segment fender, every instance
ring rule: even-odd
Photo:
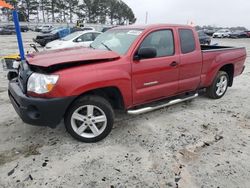
[[[60,97],[75,96],[79,96],[89,91],[101,88],[110,87],[115,87],[120,90],[124,100],[124,104],[126,108],[132,105],[131,77],[131,64],[124,59],[121,59],[116,61],[103,63],[86,65],[75,67],[68,69],[64,69],[54,73],[59,75],[59,79],[54,89],[49,93],[47,97]]]

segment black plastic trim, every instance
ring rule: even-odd
[[[40,98],[30,97],[24,94],[16,80],[13,80],[9,82],[9,89],[8,91],[10,100],[13,106],[20,117],[25,123],[33,125],[41,126],[45,126],[49,127],[54,128],[60,123],[65,114],[67,109],[71,103],[76,97],[75,96],[62,98],[52,98],[48,99],[44,98]]]

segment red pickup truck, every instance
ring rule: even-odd
[[[232,86],[234,77],[240,75],[244,69],[244,62],[246,58],[246,48],[239,48],[216,46],[201,46],[195,28],[183,25],[169,25],[132,26],[117,27],[102,34],[93,42],[90,48],[73,48],[30,54],[20,66],[18,76],[9,82],[9,97],[15,109],[24,122],[34,125],[56,127],[63,119],[67,130],[74,138],[84,142],[96,142],[106,137],[111,131],[114,120],[114,109],[126,110],[129,114],[138,114],[143,113],[197,97],[198,90],[205,89],[209,97],[215,99],[221,98],[227,90],[228,86]]]

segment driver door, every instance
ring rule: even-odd
[[[147,59],[133,60],[132,67],[132,78],[133,100],[133,104],[137,105],[153,101],[159,99],[168,97],[173,95],[177,93],[178,89],[178,82],[179,68],[178,64],[179,60],[179,55],[175,55],[175,47],[174,32],[170,29],[160,30],[154,31],[148,34],[144,39],[140,45],[137,51],[141,48],[155,48],[157,52],[156,57]]]

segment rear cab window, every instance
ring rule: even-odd
[[[185,54],[190,53],[194,51],[195,51],[196,47],[195,39],[194,35],[193,30],[189,29],[179,29],[179,34],[181,49],[182,54]]]

